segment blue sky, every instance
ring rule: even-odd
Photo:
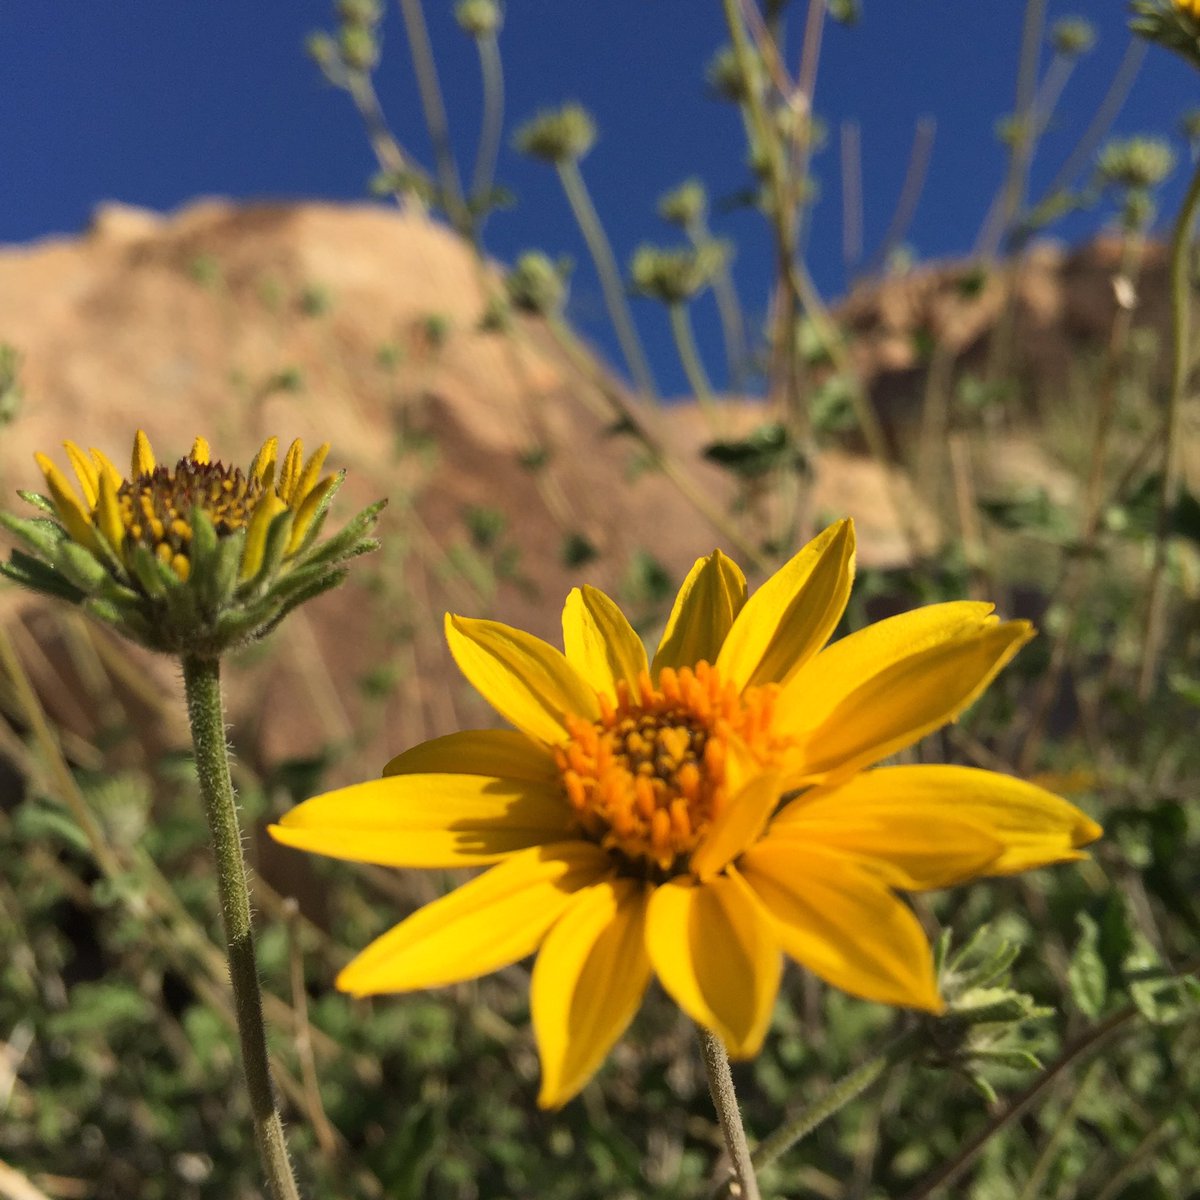
[[[182,5],[150,0],[46,0],[0,7],[0,244],[82,229],[97,201],[109,198],[169,210],[195,196],[360,198],[374,166],[349,99],[327,86],[302,50],[306,33],[331,24],[329,0],[210,0]],[[602,136],[582,167],[622,263],[642,240],[672,241],[654,212],[657,196],[690,174],[704,178],[715,198],[734,194],[746,181],[738,115],[706,94],[702,69],[724,36],[718,0],[509,0],[502,42],[507,77],[509,126],[544,106],[576,98],[595,114]],[[867,252],[882,238],[899,192],[916,121],[931,114],[938,125],[928,181],[909,239],[921,257],[951,257],[969,249],[1003,170],[994,124],[1012,106],[1022,4],[924,0],[864,0],[861,25],[827,30],[816,107],[834,131],[849,118],[862,127]],[[523,160],[506,146],[498,174],[521,203],[489,224],[488,248],[501,259],[533,246],[576,259],[571,314],[597,342],[609,347],[597,286],[552,170]],[[1123,5],[1092,0],[1072,5],[1050,0],[1051,19],[1081,12],[1097,26],[1100,41],[1072,78],[1034,170],[1034,190],[1053,176],[1099,101],[1128,44]],[[479,120],[479,82],[473,46],[452,21],[452,0],[425,0],[455,135],[469,164]],[[1200,104],[1197,75],[1162,50],[1151,48],[1116,133],[1172,132],[1182,111]],[[419,152],[426,149],[399,13],[388,9],[378,87],[401,139]],[[811,257],[816,278],[828,295],[844,289],[836,135],[817,162],[823,193],[814,215]],[[765,233],[756,215],[742,212],[714,222],[738,243],[737,280],[750,308],[761,306],[771,263]],[[667,392],[683,387],[659,314],[642,302],[637,311]],[[1096,215],[1062,227],[1070,238],[1084,238],[1104,218]],[[709,307],[698,311],[702,342],[717,342]],[[1163,197],[1167,209],[1184,187],[1182,163]]]

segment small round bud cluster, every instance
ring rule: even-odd
[[[497,0],[460,0],[455,8],[455,18],[462,29],[472,37],[479,38],[494,36],[500,29],[503,17],[502,9]]]
[[[713,240],[694,247],[667,249],[644,245],[635,252],[630,269],[633,288],[639,293],[670,306],[684,303],[698,294],[706,287],[728,258],[729,252],[727,244]]]
[[[685,230],[694,228],[703,222],[707,209],[707,194],[703,183],[696,179],[689,179],[661,197],[658,206],[658,211],[663,220]]]
[[[748,101],[753,91],[760,90],[760,81],[757,71],[748,79],[739,62],[733,47],[725,46],[718,50],[710,61],[706,70],[706,77],[713,92],[719,97],[732,103],[741,104]]]
[[[1167,141],[1152,137],[1134,137],[1126,139],[1113,139],[1100,152],[1097,169],[1102,182],[1110,186],[1144,190],[1153,189],[1163,182],[1175,167],[1175,155]]]
[[[596,126],[591,116],[581,105],[571,102],[556,110],[545,110],[520,127],[514,135],[514,144],[517,150],[532,157],[554,164],[582,159],[590,150],[597,136]]]
[[[544,316],[554,315],[562,309],[566,293],[565,279],[570,267],[561,261],[556,263],[540,252],[526,252],[521,255],[506,277],[505,284],[509,299],[514,307],[522,311]]]
[[[1077,57],[1092,51],[1096,41],[1095,27],[1083,17],[1067,17],[1056,22],[1050,32],[1050,44],[1055,53],[1064,57]]]
[[[336,10],[339,21],[345,26],[353,25],[370,27],[378,24],[382,17],[382,5],[379,0],[338,0]]]

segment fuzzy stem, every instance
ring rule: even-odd
[[[254,945],[249,894],[227,748],[221,693],[219,660],[185,656],[182,664],[197,773],[216,860],[217,879],[240,1042],[244,1075],[250,1100],[255,1137],[272,1200],[300,1200],[292,1172],[271,1079]]]
[[[698,1032],[711,1095],[715,1106],[728,1155],[732,1174],[731,1186],[736,1186],[739,1200],[760,1200],[760,1193],[734,1088],[728,1055],[721,1038],[699,1025]]]
[[[915,1031],[901,1035],[879,1053],[835,1083],[826,1094],[803,1109],[757,1146],[753,1155],[753,1165],[760,1170],[772,1164],[793,1146],[872,1086],[888,1069],[905,1060],[921,1045],[921,1036]]]
[[[1194,173],[1173,231],[1170,256],[1170,276],[1172,359],[1171,387],[1168,402],[1163,471],[1153,560],[1151,569],[1144,650],[1137,690],[1140,699],[1146,700],[1152,691],[1160,658],[1166,618],[1166,563],[1172,508],[1175,501],[1180,472],[1180,420],[1189,372],[1190,299],[1191,283],[1188,267],[1192,232],[1200,206],[1200,169],[1199,165]]]

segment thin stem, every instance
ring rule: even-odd
[[[245,1076],[257,1145],[272,1200],[299,1200],[299,1193],[292,1173],[270,1072],[255,951],[246,871],[230,771],[221,694],[219,660],[185,656],[182,665],[196,767],[216,859],[218,888]]]
[[[888,1069],[909,1057],[921,1045],[921,1038],[917,1031],[910,1031],[897,1038],[883,1050],[833,1085],[826,1094],[791,1117],[777,1130],[757,1146],[752,1156],[753,1165],[759,1169],[767,1168],[796,1144],[872,1086]]]
[[[729,264],[727,260],[721,263],[713,277],[712,285],[722,327],[728,371],[732,383],[736,385],[743,379],[747,368],[747,354],[745,324],[740,301]],[[702,217],[699,221],[690,224],[686,231],[690,241],[697,248],[708,244],[713,240],[711,232]]]
[[[770,571],[771,563],[754,542],[747,537],[712,498],[710,494],[654,433],[622,390],[615,385],[580,346],[574,334],[561,319],[551,318],[546,322],[548,329],[573,366],[598,389],[612,413],[623,426],[627,427],[667,478],[703,518],[708,521],[733,548],[761,571]]]
[[[354,71],[347,74],[345,86],[361,117],[374,155],[384,170],[394,175],[410,175],[424,179],[426,174],[401,147],[389,127],[371,78],[366,72]],[[426,210],[425,203],[413,188],[405,192],[396,191],[395,196],[398,205],[403,212],[411,209],[423,215]]]
[[[493,187],[503,129],[505,101],[505,88],[502,61],[495,32],[476,38],[479,57],[483,91],[483,115],[481,132],[471,186],[471,196],[477,203],[485,200]]]
[[[925,187],[936,131],[936,120],[930,116],[923,116],[917,122],[904,181],[887,231],[863,273],[869,277],[879,274],[887,266],[888,260],[907,233],[916,211]]]
[[[1153,558],[1149,586],[1146,633],[1137,695],[1143,700],[1148,698],[1154,683],[1162,647],[1166,615],[1166,564],[1171,512],[1178,487],[1181,463],[1179,440],[1180,420],[1189,371],[1190,295],[1191,282],[1189,268],[1191,233],[1200,205],[1200,168],[1200,164],[1194,173],[1173,231],[1170,258],[1172,369],[1165,438],[1164,463]]]
[[[443,200],[454,224],[463,234],[469,231],[470,221],[463,198],[462,188],[450,138],[448,119],[441,90],[433,51],[424,17],[421,0],[398,0],[406,29],[423,111],[435,155],[439,183],[444,194]]]
[[[760,1193],[736,1096],[727,1052],[720,1038],[703,1027],[697,1026],[699,1038],[711,1094],[728,1154],[734,1185],[740,1200],[760,1200]]]
[[[667,306],[672,333],[680,360],[695,397],[711,426],[715,427],[720,420],[711,384],[695,343],[689,311],[686,303],[674,303]]]
[[[1046,10],[1046,0],[1027,0],[1025,11],[1018,69],[1015,110],[1013,119],[1011,151],[995,222],[981,235],[979,255],[986,260],[994,258],[1005,235],[1009,233],[1026,197],[1029,171],[1036,139],[1034,127],[1038,61]]]
[[[620,274],[613,252],[576,161],[571,158],[557,162],[557,170],[570,206],[586,242],[598,274],[607,307],[627,365],[637,389],[644,398],[654,398],[658,393],[630,312]]]

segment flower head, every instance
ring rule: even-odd
[[[1129,24],[1135,32],[1180,54],[1191,62],[1193,66],[1200,68],[1200,0],[1131,0],[1130,7],[1134,17]]]
[[[854,528],[847,520],[828,528],[749,598],[741,570],[720,551],[698,561],[684,583],[653,660],[615,603],[593,587],[572,590],[563,612],[564,653],[526,633],[492,621],[447,617],[448,643],[464,675],[515,729],[462,732],[423,743],[387,764],[383,778],[313,798],[290,812],[271,832],[284,843],[342,858],[406,867],[493,866],[481,876],[416,913],[361,953],[339,976],[338,986],[357,995],[438,986],[484,974],[539,950],[532,980],[532,1015],[543,1067],[542,1104],[560,1105],[582,1087],[632,1018],[652,973],[690,1017],[719,1034],[735,1057],[754,1055],[767,1028],[785,953],[836,987],[881,1002],[941,1012],[931,950],[916,919],[897,894],[1074,859],[1101,829],[1073,806],[1038,787],[992,772],[952,766],[869,767],[958,716],[1033,633],[1026,621],[1000,622],[985,603],[938,604],[885,620],[826,646],[848,600],[853,572]]]
[[[49,494],[19,493],[48,516],[27,520],[0,513],[0,521],[29,545],[34,555],[18,551],[0,569],[24,584],[83,604],[92,613],[153,650],[214,656],[233,645],[262,635],[293,606],[341,581],[345,559],[376,546],[366,535],[381,505],[366,509],[332,540],[316,544],[330,502],[344,475],[321,475],[328,444],[306,457],[297,439],[280,462],[277,438],[268,439],[245,471],[212,459],[208,443],[198,436],[190,452],[171,466],[158,463],[146,434],[137,431],[128,476],[123,476],[104,452],[64,443],[79,489],[46,454],[35,455]]]

